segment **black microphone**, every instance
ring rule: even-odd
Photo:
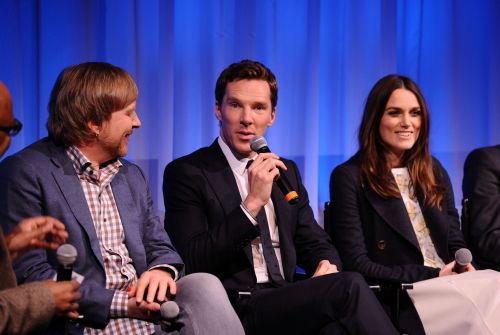
[[[457,273],[461,273],[465,271],[467,265],[471,263],[473,258],[471,253],[469,249],[465,248],[461,248],[455,252],[455,264],[453,270],[453,271]]]
[[[161,304],[160,311],[160,313],[162,320],[169,321],[171,322],[176,320],[177,319],[179,315],[180,309],[178,305],[175,301],[170,300]]]
[[[299,199],[299,195],[292,187],[286,176],[283,172],[281,168],[278,168],[280,173],[279,177],[275,181],[277,185],[280,189],[284,195],[287,202],[292,205],[297,203]],[[269,153],[271,152],[264,137],[260,136],[256,136],[251,140],[250,147],[253,151],[259,153]]]
[[[56,254],[59,265],[57,272],[57,281],[68,281],[72,279],[73,266],[76,260],[77,256],[77,250],[73,245],[69,244],[62,244],[57,250]]]
[[[161,318],[160,325],[162,329],[167,332],[179,331],[181,326],[180,324],[175,324],[179,316],[180,309],[177,303],[173,300],[169,300],[161,304],[160,310],[160,314]]]
[[[72,279],[73,267],[77,257],[77,250],[73,245],[69,244],[64,244],[59,246],[56,253],[56,257],[59,264],[57,271],[56,281],[69,281]],[[68,328],[70,323],[73,323],[73,320],[69,320],[65,317],[60,317],[56,316],[52,322],[49,328],[50,328],[49,333],[54,334],[67,334],[70,332]],[[74,322],[79,322],[84,319],[82,315]]]

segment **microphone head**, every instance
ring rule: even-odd
[[[265,138],[261,136],[257,136],[253,137],[250,143],[250,147],[252,151],[258,152],[261,148],[266,147],[267,147],[267,142]]]
[[[77,251],[75,247],[73,245],[69,244],[64,244],[58,247],[56,255],[59,263],[64,266],[70,266],[74,264],[76,260],[77,256]]]
[[[455,252],[455,261],[458,265],[463,266],[467,265],[467,264],[471,263],[473,258],[471,253],[469,249],[465,248],[461,248]]]
[[[166,302],[161,304],[160,310],[161,318],[164,320],[172,320],[178,317],[180,310],[179,306],[178,305],[175,301],[170,300]]]

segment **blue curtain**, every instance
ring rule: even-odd
[[[322,203],[328,199],[329,175],[334,166],[344,161],[357,150],[357,131],[365,98],[373,84],[383,75],[396,72],[414,77],[423,90],[431,110],[431,149],[449,171],[455,190],[455,198],[460,201],[463,160],[472,148],[499,143],[500,103],[500,2],[495,0],[378,0],[104,0],[1,0],[0,5],[0,79],[8,85],[14,98],[15,114],[26,126],[14,140],[9,154],[46,135],[46,108],[50,91],[58,73],[66,66],[85,61],[106,61],[127,69],[136,80],[140,91],[138,110],[143,126],[133,136],[128,158],[142,166],[148,175],[158,211],[163,211],[161,188],[163,167],[171,160],[211,143],[218,133],[218,125],[213,114],[215,81],[221,70],[230,63],[246,58],[258,60],[269,66],[277,75],[279,87],[277,121],[266,135],[271,148],[280,155],[296,160],[302,173],[314,209],[321,223]]]

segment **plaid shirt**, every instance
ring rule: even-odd
[[[102,330],[91,328],[85,328],[84,334],[154,334],[154,324],[136,319],[127,318],[127,304],[128,298],[126,290],[128,286],[137,282],[138,278],[127,248],[124,242],[125,238],[119,212],[112,192],[111,181],[118,172],[122,164],[119,160],[112,161],[102,166],[97,170],[93,169],[90,162],[77,147],[72,146],[67,149],[67,154],[71,160],[79,178],[91,214],[98,239],[103,260],[106,278],[106,288],[115,290],[110,309],[110,320],[106,328]]]

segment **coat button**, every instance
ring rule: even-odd
[[[386,244],[385,240],[380,240],[379,242],[378,240],[377,246],[379,250],[384,250],[386,246]]]

